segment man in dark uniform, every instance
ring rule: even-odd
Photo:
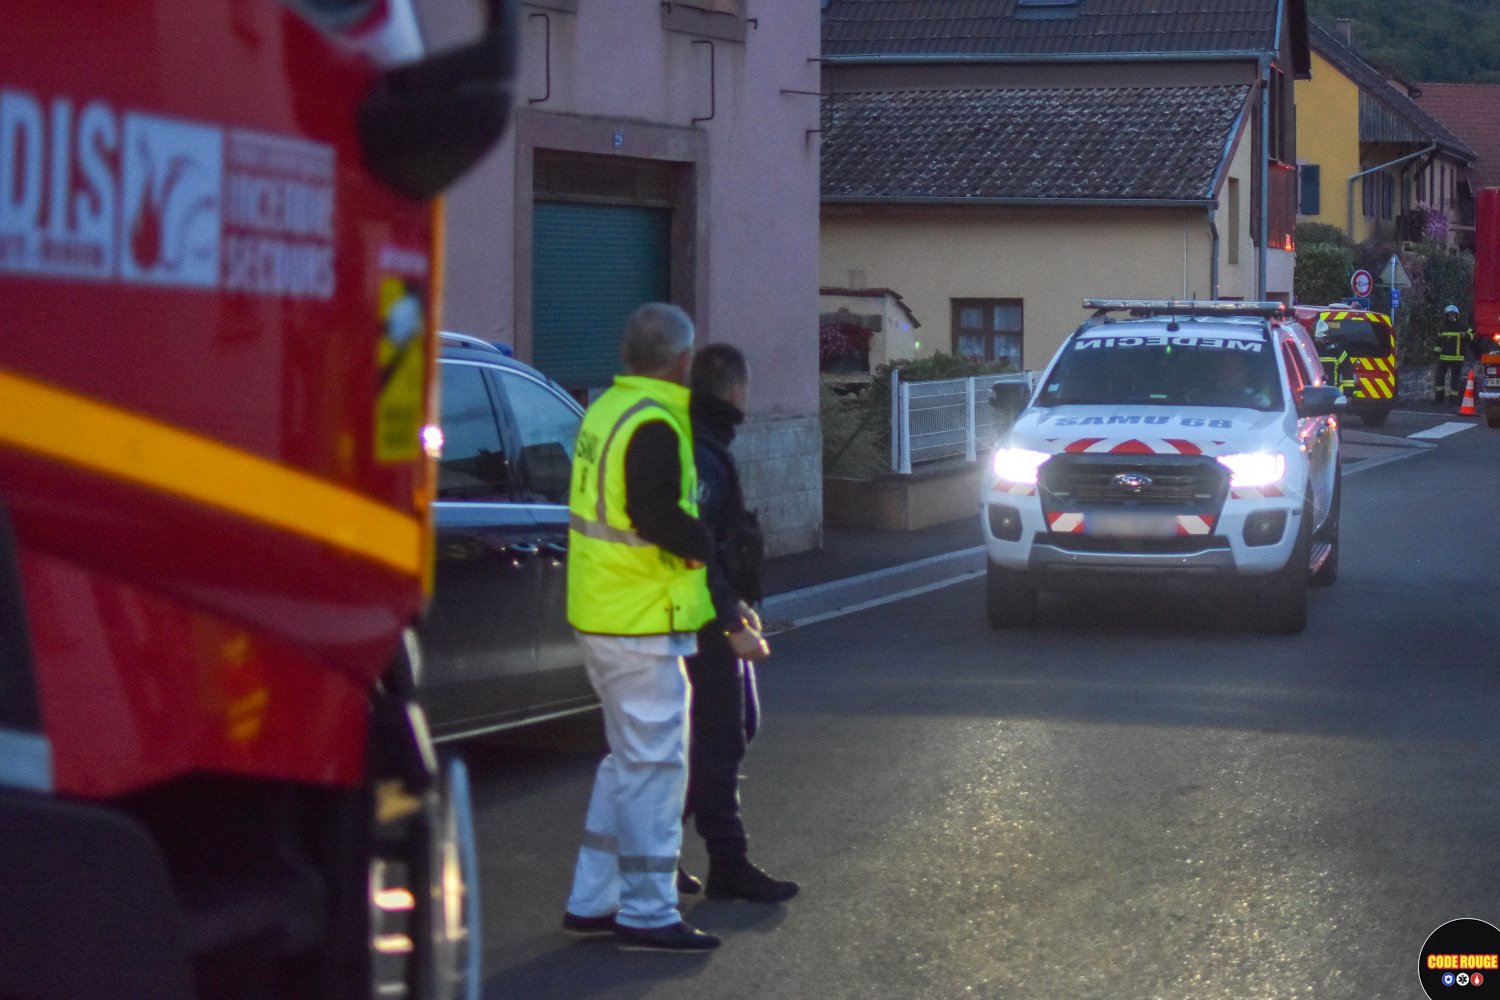
[[[1463,378],[1463,365],[1474,338],[1472,329],[1464,328],[1460,322],[1460,314],[1457,305],[1449,304],[1444,309],[1444,322],[1434,349],[1438,357],[1438,361],[1435,373],[1434,402],[1440,404],[1461,400],[1464,391]]]
[[[709,860],[707,894],[713,898],[779,903],[791,898],[799,889],[797,882],[775,879],[749,861],[747,836],[740,812],[738,773],[758,719],[753,662],[771,654],[760,632],[761,624],[751,606],[761,598],[760,565],[763,543],[753,515],[746,509],[730,445],[745,414],[749,380],[748,366],[742,352],[727,344],[712,344],[699,351],[692,365],[690,410],[699,480],[699,516],[713,536],[713,551],[707,564],[708,586],[716,617],[698,633],[698,653],[686,660],[691,689],[689,771],[685,810],[705,842]],[[696,878],[679,869],[678,891],[692,893],[702,888]]]

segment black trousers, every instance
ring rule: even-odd
[[[1437,364],[1435,375],[1434,400],[1439,403],[1461,398],[1465,388],[1462,376],[1463,361],[1457,360],[1440,360]]]
[[[689,769],[684,818],[691,817],[710,857],[743,857],[747,854],[748,840],[740,812],[739,771],[747,750],[745,680],[740,661],[734,656],[725,637],[714,623],[698,633],[699,652],[685,661],[691,687]]]

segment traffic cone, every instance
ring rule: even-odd
[[[1471,368],[1459,411],[1459,415],[1472,416],[1476,415],[1476,401],[1474,387],[1474,375]]]

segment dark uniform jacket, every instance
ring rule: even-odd
[[[763,557],[763,540],[754,515],[746,508],[739,478],[729,448],[744,414],[725,400],[695,394],[690,405],[699,485],[699,517],[713,538],[713,553],[707,562],[708,584],[720,629],[738,622],[737,601],[755,604],[761,599],[760,565]]]

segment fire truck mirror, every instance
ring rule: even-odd
[[[421,201],[435,196],[474,165],[504,133],[511,116],[516,58],[516,0],[484,0],[488,18],[482,37],[474,43],[386,71],[373,91],[363,101],[358,113],[360,143],[365,166],[381,183],[410,198]]]

